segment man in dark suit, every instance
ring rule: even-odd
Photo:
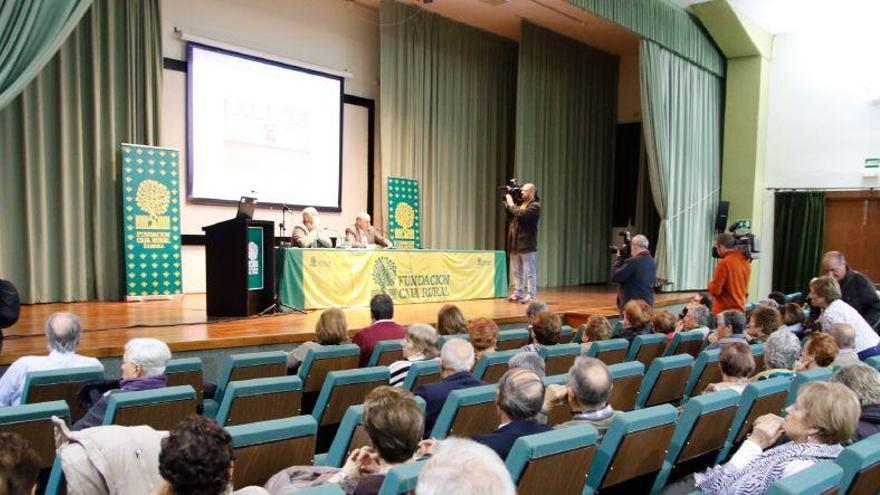
[[[475,356],[473,347],[468,341],[458,338],[454,338],[447,341],[441,349],[440,361],[442,381],[435,383],[420,386],[413,392],[418,396],[424,399],[426,403],[425,416],[425,438],[429,437],[439,414],[448,396],[452,391],[469,388],[486,384],[470,375],[475,362]]]
[[[496,403],[501,426],[492,433],[475,436],[474,440],[491,448],[503,459],[505,459],[517,438],[552,430],[549,426],[539,423],[535,417],[541,412],[544,398],[545,387],[540,377],[532,371],[523,369],[512,369],[503,375],[499,382]]]
[[[618,307],[622,312],[624,306],[629,300],[638,299],[643,300],[651,306],[654,307],[654,286],[657,268],[654,260],[650,253],[648,239],[642,235],[637,235],[632,238],[631,245],[631,256],[625,258],[619,250],[613,268],[611,282],[619,285],[617,301]]]
[[[353,339],[353,343],[360,347],[359,367],[363,367],[367,365],[374,348],[379,341],[404,339],[406,331],[404,327],[393,321],[394,307],[392,298],[383,292],[374,296],[370,301],[371,325],[360,330]]]

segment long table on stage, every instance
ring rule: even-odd
[[[314,249],[278,248],[276,255],[277,275],[281,302],[298,308],[311,309],[367,306],[372,296],[382,292],[389,294],[396,304],[406,304],[506,297],[508,285],[506,257],[504,251],[416,250]]]

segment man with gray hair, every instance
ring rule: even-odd
[[[520,437],[552,430],[548,426],[540,423],[536,418],[542,409],[545,389],[544,383],[538,375],[531,371],[523,369],[513,369],[506,372],[499,381],[496,399],[496,405],[499,418],[500,427],[492,433],[477,435],[472,439],[493,449],[502,459],[506,458],[515,441]]]
[[[509,359],[508,364],[509,369],[524,369],[532,371],[541,378],[545,378],[545,363],[544,359],[539,353],[528,351],[524,351],[516,354]]]
[[[332,247],[332,242],[320,225],[318,215],[318,211],[312,207],[307,207],[302,212],[302,222],[297,224],[293,228],[292,234],[293,246],[301,248],[328,248]]]
[[[855,309],[866,321],[869,325],[876,329],[880,326],[880,298],[872,280],[862,273],[855,270],[848,266],[843,253],[839,251],[829,251],[822,257],[821,274],[831,276],[838,281],[841,291],[841,299]]]
[[[486,384],[472,376],[471,371],[475,363],[475,355],[473,347],[469,342],[463,339],[454,338],[447,341],[442,347],[440,357],[440,374],[443,381],[419,386],[413,393],[426,401],[425,416],[425,438],[429,437],[439,414],[448,396],[452,391]]]
[[[612,390],[613,380],[606,364],[595,358],[580,355],[568,372],[568,385],[551,385],[547,388],[545,403],[545,412],[549,412],[551,408],[559,406],[567,402],[572,412],[572,420],[556,425],[555,429],[584,424],[588,424],[596,428],[598,435],[597,442],[601,441],[616,416],[616,412],[608,403],[608,399]]]
[[[450,437],[438,443],[431,457],[424,465],[419,474],[415,494],[420,495],[471,494],[490,495],[516,495],[516,490],[510,475],[504,464],[491,449],[472,440],[455,437]]]
[[[749,381],[754,382],[777,377],[785,377],[789,378],[795,376],[794,367],[801,354],[801,345],[799,340],[792,332],[786,331],[775,331],[768,338],[764,345],[764,359],[766,370],[752,377]]]
[[[0,407],[17,406],[21,404],[21,397],[26,376],[29,372],[88,367],[96,367],[103,370],[103,366],[97,359],[76,354],[82,329],[81,319],[72,313],[63,312],[51,314],[45,326],[45,331],[49,356],[27,356],[17,359],[6,371],[0,379]]]
[[[832,366],[836,367],[847,366],[860,363],[858,356],[854,349],[855,337],[855,330],[851,325],[844,323],[837,323],[833,325],[828,333],[833,337],[838,347],[838,354]]]
[[[612,273],[611,282],[619,285],[617,300],[618,308],[622,311],[626,303],[631,300],[643,300],[652,307],[654,306],[654,288],[657,266],[649,250],[649,241],[644,235],[638,234],[631,239],[631,251],[630,256],[618,249]]]
[[[853,440],[855,442],[876,434],[880,433],[880,371],[862,363],[840,368],[833,374],[830,381],[840,383],[854,392],[858,398],[861,406],[861,413]]]
[[[371,225],[371,216],[365,212],[361,212],[356,217],[354,226],[346,228],[346,238],[349,244],[353,248],[368,248],[378,246],[386,248],[393,247],[391,241],[381,235],[378,229]]]

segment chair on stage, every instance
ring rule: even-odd
[[[90,381],[104,379],[104,370],[98,367],[80,367],[42,371],[31,371],[26,374],[22,391],[21,404],[33,404],[60,400],[65,401],[70,409],[70,416],[71,422],[75,422],[82,418],[86,411],[81,408],[77,400],[78,389],[84,384]]]
[[[569,421],[572,417],[571,408],[567,401],[562,404],[557,405],[551,408],[547,413],[547,424],[553,426]],[[569,378],[568,373],[549,376],[545,376],[543,380],[545,386],[554,385],[567,386],[568,378]]]
[[[476,364],[474,370],[473,375],[476,379],[481,380],[486,383],[497,383],[503,375],[509,369],[508,364],[509,359],[521,351],[518,347],[517,349],[484,353]]]
[[[629,342],[625,339],[613,339],[609,340],[599,341],[591,343],[588,351],[585,355],[598,359],[608,365],[618,364],[626,361],[629,346]]]
[[[560,335],[558,341],[559,344],[565,344],[572,343],[575,336],[572,327],[569,325],[562,325],[560,329]]]
[[[720,349],[714,349],[701,351],[694,364],[684,390],[683,401],[691,397],[700,395],[709,384],[720,382],[722,378],[720,364]]]
[[[119,392],[110,395],[103,423],[105,425],[135,426],[146,425],[156,430],[169,430],[186,417],[196,413],[196,397],[194,389],[188,385],[184,385],[150,390]]]
[[[298,376],[285,376],[279,377],[261,378],[231,382],[229,384],[215,419],[220,426],[231,426],[250,423],[297,416],[301,414],[302,383]]]
[[[545,360],[545,374],[552,375],[567,373],[573,364],[576,358],[580,355],[581,349],[581,344],[570,343],[568,344],[559,344],[548,346],[542,346],[540,354]]]
[[[666,346],[666,336],[662,334],[643,334],[635,337],[629,347],[626,361],[638,361],[642,363],[647,369],[653,360],[662,356]]]
[[[724,446],[728,431],[737,411],[740,395],[732,390],[724,390],[694,397],[686,402],[682,411],[678,418],[671,442],[662,467],[654,483],[652,493],[659,493],[668,482],[677,480],[692,472],[700,471],[712,466],[718,453]]]
[[[252,485],[263,486],[271,476],[288,467],[298,465],[312,465],[315,452],[317,424],[313,416],[306,415],[290,418],[279,419],[228,427],[226,429],[232,437],[235,462],[234,489]]]
[[[716,464],[720,464],[726,461],[731,451],[739,446],[751,428],[754,420],[763,415],[769,413],[780,415],[785,407],[786,399],[788,394],[789,380],[784,377],[779,377],[748,384],[741,396],[738,408],[723,448],[716,460]]]
[[[641,363],[637,361],[632,361],[613,365],[608,367],[613,380],[613,387],[608,402],[614,410],[621,411],[629,411],[634,409],[640,388],[644,378],[645,370],[645,366]]]
[[[498,332],[498,337],[496,347],[497,351],[503,351],[515,349],[518,349],[528,344],[530,339],[530,334],[527,328],[515,328],[517,329],[502,330]]]
[[[677,409],[669,403],[657,406],[618,414],[612,422],[597,452],[590,468],[583,494],[591,494],[611,488],[620,493],[647,493],[656,474],[662,467],[675,427]]]
[[[377,342],[368,361],[367,367],[380,366],[387,366],[394,362],[403,360],[403,340],[398,339],[396,340],[387,340]]]
[[[190,358],[172,359],[166,366],[165,373],[167,380],[167,386],[190,385],[196,391],[196,401],[200,407],[203,403],[203,364],[201,359],[197,357]]]
[[[440,364],[438,360],[430,360],[426,361],[417,361],[412,363],[402,386],[406,390],[413,391],[420,386],[441,381],[440,368]]]
[[[798,472],[777,481],[768,488],[766,495],[800,495],[804,494],[819,495],[829,495],[839,493],[838,486],[843,475],[843,469],[832,461],[826,459]]]
[[[835,462],[843,469],[843,473],[839,488],[841,494],[853,494],[872,493],[880,487],[880,434],[875,434],[849,446],[839,455]]]
[[[30,445],[38,455],[41,461],[40,469],[49,469],[55,461],[56,451],[54,428],[51,417],[56,416],[65,420],[70,424],[71,414],[67,403],[62,400],[54,401],[0,408],[0,432],[9,433],[17,433],[27,440]]]
[[[318,452],[323,453],[329,448],[338,425],[343,419],[349,406],[362,404],[370,391],[379,386],[388,385],[390,374],[386,366],[373,367],[329,372],[317,400],[312,415],[319,426]]]
[[[789,387],[788,395],[786,403],[786,407],[791,405],[796,401],[800,387],[808,383],[816,381],[828,381],[831,377],[834,371],[830,368],[825,367],[823,368],[817,368],[796,373],[794,377],[791,381]]]
[[[764,360],[764,344],[760,343],[752,344],[750,346],[755,363],[755,369],[751,376],[753,376],[764,371],[766,368]]]
[[[481,434],[491,432],[498,428],[499,422],[495,402],[497,385],[485,385],[465,389],[455,390],[450,393],[443,405],[430,436],[439,439],[449,436],[471,437]]]
[[[406,463],[395,467],[388,471],[377,495],[404,495],[414,491],[417,484],[419,474],[426,461],[420,461]]]
[[[582,493],[587,473],[591,465],[597,449],[596,441],[597,431],[592,425],[583,424],[522,437],[515,441],[506,460],[506,466],[517,488],[517,492],[525,494],[540,493],[559,495],[578,495]]]
[[[204,400],[204,414],[210,417],[215,417],[229,382],[286,375],[286,369],[287,358],[285,353],[281,351],[264,352],[229,355],[217,381],[216,391],[213,398]]]
[[[663,356],[671,356],[681,354],[690,354],[695,360],[705,343],[705,337],[702,331],[696,330],[680,332],[675,333],[672,341],[663,354]]]
[[[679,354],[655,359],[647,371],[640,387],[635,407],[639,409],[665,403],[678,403],[682,398],[686,384],[692,368],[693,358],[688,354]]]

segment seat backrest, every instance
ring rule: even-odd
[[[643,334],[635,337],[629,348],[626,361],[638,361],[642,363],[645,368],[649,367],[651,362],[658,357],[662,356],[666,346],[666,336],[662,334]]]
[[[545,360],[545,373],[548,375],[554,375],[568,372],[575,360],[580,355],[581,349],[581,344],[570,343],[568,344],[559,344],[541,347],[541,354]]]
[[[169,430],[186,417],[196,413],[196,402],[194,389],[188,385],[168,387],[150,390],[119,392],[110,394],[103,425],[135,426],[146,425],[158,430]]]
[[[367,365],[368,367],[379,366],[387,366],[396,361],[403,360],[403,340],[397,339],[395,340],[387,340],[377,342],[373,350]]]
[[[328,373],[312,413],[319,426],[331,425],[340,423],[349,406],[363,403],[366,396],[371,390],[379,386],[388,384],[390,374],[387,367],[380,366],[376,367],[335,371]]]
[[[689,354],[695,359],[703,348],[705,341],[705,337],[702,331],[698,330],[690,330],[692,331],[676,332],[672,341],[664,352],[663,356],[670,356],[680,354]]]
[[[510,350],[493,352],[489,352],[482,355],[474,367],[473,377],[486,383],[497,383],[505,372],[509,369],[507,364],[510,358],[522,351],[518,348]]]
[[[570,325],[562,325],[560,329],[560,335],[558,341],[559,344],[563,344],[572,343],[574,339],[575,335],[573,330]]]
[[[617,414],[609,427],[592,463],[587,479],[587,487],[594,492],[602,488],[607,488],[655,473],[661,469],[675,426],[678,409],[668,404]]]
[[[741,395],[738,408],[723,448],[716,460],[716,465],[724,462],[733,447],[739,444],[750,430],[754,420],[764,414],[770,413],[780,415],[785,406],[786,399],[788,392],[789,380],[784,377],[778,377],[751,383],[746,388]]]
[[[429,360],[427,361],[417,361],[412,363],[408,371],[403,384],[404,389],[411,391],[422,385],[438,382],[442,380],[440,373],[440,364],[438,360]]]
[[[297,373],[303,383],[303,392],[308,393],[320,391],[329,372],[346,370],[358,368],[360,349],[356,344],[342,344],[338,345],[314,347],[308,350],[307,354]]]
[[[778,480],[768,488],[766,495],[799,495],[803,494],[828,495],[840,493],[838,486],[843,474],[843,469],[832,461],[821,461],[794,474]],[[876,489],[878,485],[873,487]]]
[[[874,357],[867,358],[864,362],[868,365],[873,367],[876,369],[880,370],[880,356],[872,356]]]
[[[497,351],[502,351],[514,349],[518,349],[529,343],[530,338],[530,334],[527,328],[517,328],[515,329],[503,330],[498,332],[498,337],[496,347]]]
[[[50,417],[55,416],[70,421],[71,416],[68,404],[62,400],[54,401],[20,405],[20,406],[0,408],[0,432],[16,433],[24,437],[39,456],[41,461],[41,469],[52,467],[56,454],[54,428]]]
[[[455,390],[450,393],[442,407],[430,436],[438,439],[442,439],[448,436],[471,437],[480,434],[494,431],[499,425],[495,403],[497,385],[485,385],[465,389]]]
[[[689,354],[678,354],[655,359],[650,366],[640,387],[636,403],[636,408],[650,407],[655,405],[680,401],[683,395],[686,383],[691,371],[693,359]]]
[[[764,360],[764,343],[756,343],[749,346],[751,348],[753,357],[755,362],[755,369],[751,376],[753,376],[764,371],[766,367]]]
[[[607,365],[617,364],[626,361],[629,348],[629,342],[625,339],[613,339],[609,340],[592,342],[587,353],[587,356],[593,357],[603,362]]]
[[[189,385],[195,390],[197,404],[202,404],[203,400],[203,364],[201,359],[197,357],[190,358],[172,359],[166,366],[165,373],[167,380],[167,386]]]
[[[298,376],[283,376],[230,382],[216,417],[216,422],[223,427],[297,416],[301,414],[302,392],[302,383]]]
[[[227,356],[226,363],[218,378],[214,400],[221,404],[228,382],[237,381],[276,376],[285,376],[287,368],[287,358],[285,353],[280,351],[237,354]]]
[[[294,417],[226,427],[232,438],[235,462],[234,489],[252,485],[263,486],[270,477],[289,466],[298,465],[311,465],[314,457],[317,429],[317,423],[310,415]]]
[[[830,378],[833,372],[831,368],[817,368],[796,373],[790,384],[788,396],[786,403],[786,407],[794,403],[797,398],[799,390],[802,385],[815,381],[828,381]]]
[[[328,483],[326,484],[320,485],[313,487],[298,489],[294,492],[297,495],[345,495],[345,492],[336,484]]]
[[[787,294],[785,296],[785,301],[786,303],[797,302],[802,301],[803,297],[803,296],[802,292],[793,292],[795,293]]]
[[[613,380],[613,387],[608,402],[614,410],[621,411],[629,411],[635,408],[637,397],[642,384],[645,372],[645,366],[640,362],[634,361],[608,366]]]
[[[704,350],[698,356],[693,366],[685,388],[683,400],[687,400],[690,397],[700,395],[709,384],[720,382],[722,378],[720,364],[719,366],[720,349],[714,349],[712,350]]]
[[[582,493],[586,475],[597,450],[596,439],[598,435],[594,426],[583,424],[522,437],[516,440],[506,459],[506,465],[519,494],[544,493],[558,495],[578,495]]]
[[[411,492],[415,490],[419,474],[425,462],[425,461],[407,463],[397,466],[388,471],[377,495],[403,495]]]
[[[560,424],[569,421],[572,417],[571,408],[567,401],[563,403],[552,407],[547,412],[547,423],[552,426]],[[545,376],[543,380],[545,386],[556,385],[567,386],[568,377],[568,373],[549,376]]]
[[[835,462],[843,468],[843,474],[840,483],[840,492],[844,494],[855,494],[870,493],[880,487],[880,435],[875,434],[849,446],[839,455]]]
[[[81,385],[92,380],[100,380],[104,378],[104,372],[102,368],[96,367],[83,367],[41,371],[34,371],[26,373],[21,399],[21,405],[61,400],[66,402],[69,408],[72,422],[79,420],[85,413],[76,400],[78,391]]]

